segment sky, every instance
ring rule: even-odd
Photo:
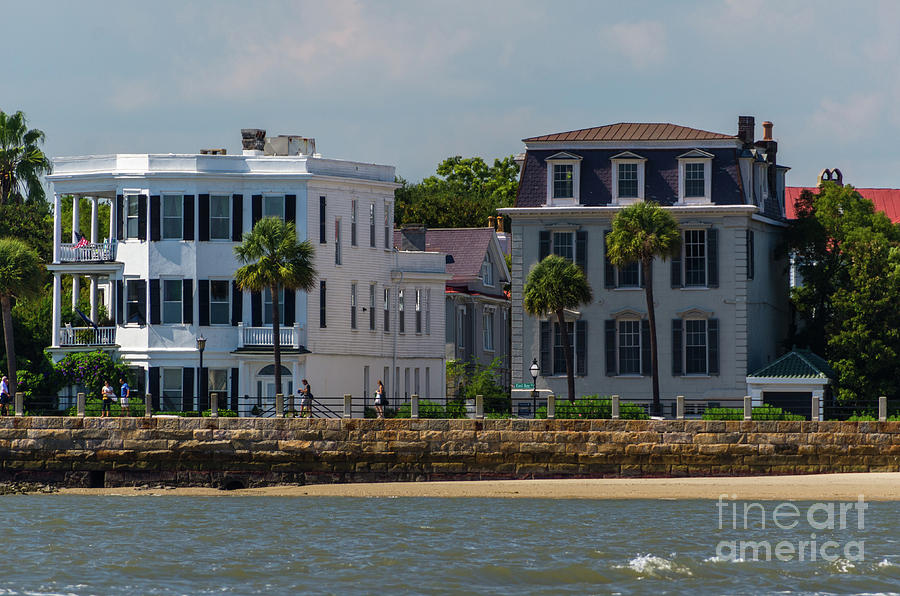
[[[229,153],[240,153],[240,128],[265,128],[269,135],[294,134],[314,137],[323,156],[395,165],[398,175],[415,182],[431,174],[448,155],[481,156],[489,160],[523,151],[522,138],[619,122],[665,122],[736,135],[738,115],[755,115],[759,139],[763,120],[772,120],[781,163],[790,167],[788,185],[814,185],[822,168],[841,168],[845,182],[861,187],[900,187],[900,2],[867,0],[853,3],[816,0],[653,1],[378,1],[208,1],[100,2],[4,2],[0,83],[0,110],[25,112],[31,126],[46,132],[45,152],[52,156],[117,153],[193,153],[202,148],[225,147]]]

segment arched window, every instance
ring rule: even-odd
[[[264,367],[259,371],[258,376],[275,376],[275,367],[273,363]],[[292,374],[289,369],[282,365],[281,368],[281,372],[282,376],[286,376],[290,377]]]

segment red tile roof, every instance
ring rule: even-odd
[[[900,189],[868,188],[856,188],[860,195],[870,200],[874,203],[876,210],[883,212],[895,223],[900,223]],[[808,190],[815,193],[819,189],[814,187],[785,187],[785,214],[788,219],[793,219],[796,217],[795,210],[795,202],[803,190]]]
[[[426,252],[440,252],[451,255],[454,262],[446,264],[446,272],[453,277],[446,283],[452,286],[455,282],[472,280],[480,276],[484,256],[495,233],[494,228],[440,228],[440,229],[426,229]],[[394,230],[394,247],[400,247],[400,230]]]
[[[643,141],[666,140],[704,140],[737,139],[737,135],[730,135],[712,132],[666,123],[618,123],[609,125],[532,137],[523,139],[523,142],[554,141]]]

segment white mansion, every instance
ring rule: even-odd
[[[293,393],[307,377],[316,396],[371,396],[380,378],[395,401],[410,394],[443,395],[445,372],[445,254],[433,252],[406,252],[393,249],[394,166],[322,158],[315,150],[315,139],[291,136],[266,138],[264,130],[243,130],[243,155],[226,155],[224,150],[209,150],[196,154],[126,154],[56,158],[50,180],[54,187],[53,303],[51,352],[57,361],[70,352],[98,348],[113,351],[135,369],[138,388],[153,395],[159,409],[172,410],[208,407],[208,394],[216,391],[244,413],[257,397],[275,395],[270,293],[241,292],[232,279],[238,264],[233,249],[261,217],[276,216],[296,223],[298,240],[309,240],[315,248],[316,291],[283,293],[281,326],[283,393]],[[103,303],[115,325],[77,328],[61,325],[62,278],[71,275],[76,292],[82,276],[90,281],[90,320],[97,323],[98,305]],[[61,196],[74,195],[73,238],[62,238]],[[79,208],[89,200],[93,221],[84,241],[76,237]],[[110,238],[98,238],[98,202],[110,203]],[[197,337],[207,339],[201,363]]]

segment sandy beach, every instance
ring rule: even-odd
[[[718,499],[723,493],[740,500],[856,500],[860,494],[867,500],[900,500],[900,473],[863,473],[793,476],[681,478],[508,480],[430,482],[331,484],[296,486],[277,486],[231,491],[202,488],[143,489],[131,488],[80,489],[70,488],[61,489],[58,494],[125,495],[231,496],[307,497],[445,497],[591,499]]]

